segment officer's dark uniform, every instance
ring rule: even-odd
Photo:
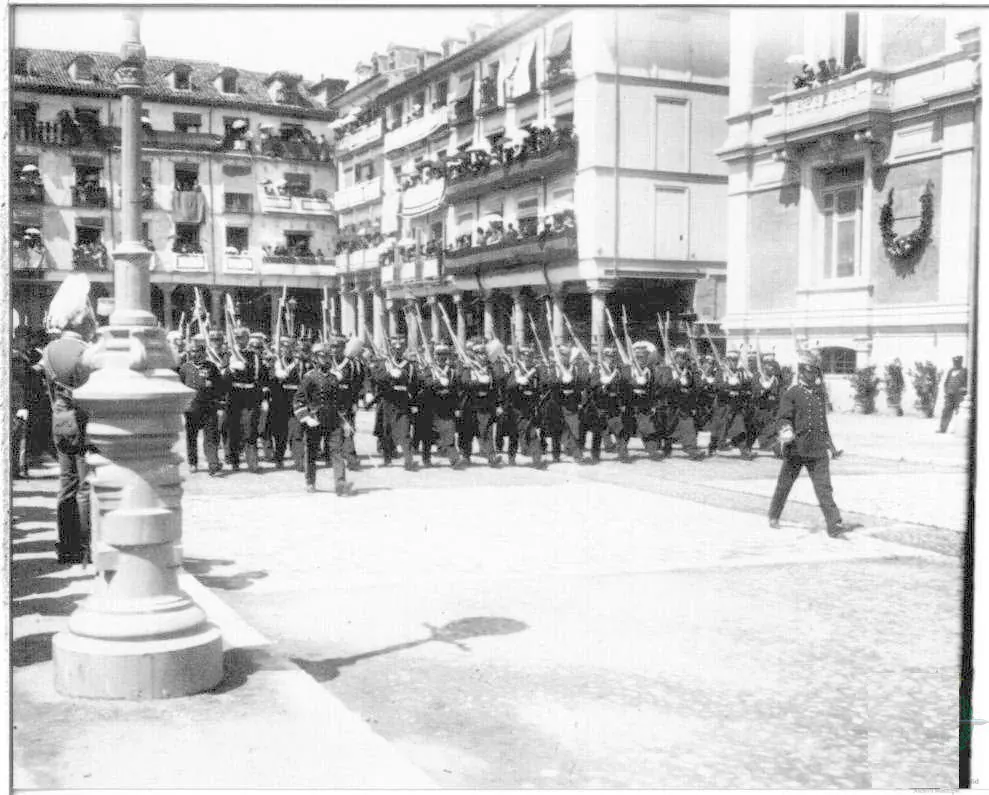
[[[494,447],[494,430],[499,408],[502,404],[506,375],[500,363],[486,363],[482,369],[477,371],[467,368],[462,371],[461,376],[463,403],[463,422],[459,444],[461,454],[468,463],[472,452],[473,436],[478,436],[480,455],[487,458],[489,465],[496,466],[500,463],[500,457],[496,455]]]
[[[423,458],[426,463],[431,463],[430,445],[435,439],[438,454],[446,457],[452,466],[457,466],[461,460],[456,443],[456,415],[461,401],[459,375],[449,363],[445,356],[441,356],[435,370],[430,369],[424,372],[419,395],[419,404],[423,423],[428,421],[430,426],[429,437],[423,440]]]
[[[184,413],[186,437],[187,463],[194,472],[198,467],[198,438],[201,430],[203,434],[203,446],[210,475],[220,472],[219,446],[218,401],[225,391],[224,378],[219,368],[203,355],[195,353],[179,367],[179,378],[185,386],[196,391],[189,406]]]
[[[561,450],[580,463],[584,457],[581,449],[582,409],[583,400],[589,381],[589,376],[585,367],[578,363],[574,363],[562,373],[556,371],[546,385],[550,391],[549,401],[559,406],[559,443]],[[554,458],[556,449],[554,445]]]
[[[769,511],[770,522],[774,525],[778,522],[791,489],[802,468],[806,468],[811,478],[818,500],[826,521],[829,535],[839,535],[843,530],[841,516],[833,497],[829,465],[831,439],[827,420],[826,399],[823,388],[799,383],[786,391],[782,398],[778,415],[779,430],[784,439],[791,428],[794,440],[784,446],[784,457]]]
[[[340,382],[329,366],[328,353],[316,348],[313,353],[326,357],[323,366],[317,366],[304,375],[293,400],[294,414],[304,429],[305,445],[305,481],[310,490],[315,490],[316,465],[321,447],[324,443],[329,451],[334,475],[336,493],[340,495],[349,492],[349,485],[346,480],[346,465],[344,452],[345,420],[343,413],[346,407],[341,401]],[[302,421],[307,418],[312,418],[318,422],[318,426],[312,427]]]
[[[302,377],[302,362],[293,355],[290,342],[286,339],[280,362],[276,359],[271,368],[268,384],[269,404],[267,430],[270,438],[272,459],[277,468],[282,468],[290,437],[289,426],[294,417],[293,402]],[[298,465],[301,469],[301,460]]]
[[[943,409],[938,432],[945,433],[955,412],[959,407],[967,391],[968,374],[967,369],[962,366],[962,357],[953,357],[953,367],[945,377],[943,393]]]
[[[745,458],[750,458],[751,454],[747,444],[747,430],[745,420],[751,394],[751,380],[742,369],[725,369],[719,375],[717,383],[717,402],[709,446],[709,452],[712,456],[722,442],[738,442],[741,455]]]
[[[268,380],[265,366],[259,354],[246,347],[239,352],[244,364],[242,369],[233,367],[233,356],[228,369],[230,386],[228,402],[228,452],[231,466],[235,470],[239,468],[241,451],[245,456],[249,470],[253,472],[258,472],[258,454],[257,445],[261,416],[261,403],[263,396],[263,390]]]
[[[372,370],[372,378],[379,401],[381,416],[380,439],[383,462],[387,467],[397,455],[402,455],[406,469],[412,469],[414,465],[412,453],[411,436],[411,412],[418,386],[413,363],[404,362],[395,370],[386,362],[381,362]]]
[[[699,390],[699,374],[689,361],[683,356],[678,355],[676,359],[677,369],[670,368],[670,380],[667,386],[668,400],[665,416],[664,431],[664,454],[670,455],[674,440],[680,444],[685,454],[693,460],[699,460],[705,456],[697,448],[697,429],[695,417]]]
[[[504,411],[506,435],[508,436],[508,449],[509,463],[514,465],[516,457],[520,449],[523,455],[531,456],[533,467],[543,468],[541,440],[539,434],[539,417],[543,386],[539,368],[520,365],[517,370],[509,373],[506,381]]]
[[[629,381],[621,369],[609,366],[603,370],[599,368],[592,378],[590,385],[595,412],[591,425],[592,436],[591,449],[591,457],[594,462],[600,460],[602,439],[608,433],[615,438],[618,460],[624,463],[628,461],[628,442],[632,428],[629,410],[630,394]]]
[[[635,433],[641,438],[645,450],[652,458],[657,455],[660,436],[655,417],[656,391],[656,379],[654,370],[650,365],[639,363],[640,375],[636,375],[631,365],[623,367],[623,373],[629,384],[629,406],[634,422]]]

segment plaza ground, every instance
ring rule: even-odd
[[[14,560],[15,786],[421,786],[514,788],[591,787],[899,787],[957,785],[961,543],[968,483],[965,439],[934,434],[934,420],[832,414],[834,436],[847,453],[833,465],[836,498],[847,520],[864,525],[843,542],[828,539],[806,475],[796,485],[779,531],[768,528],[764,515],[778,466],[768,455],[747,463],[730,452],[697,464],[683,458],[581,467],[567,462],[540,473],[525,467],[453,471],[443,466],[411,473],[367,459],[352,499],[335,498],[329,471],[320,470],[320,493],[308,496],[296,471],[189,476],[184,504],[184,555],[212,618],[224,629],[229,676],[217,693],[155,704],[110,704],[62,699],[51,688],[50,642],[87,586],[54,566],[53,472],[15,485]],[[191,761],[178,770],[146,769],[154,736],[173,737]],[[130,764],[98,765],[102,744],[134,746]],[[205,753],[188,737],[191,726],[221,736],[221,753]],[[370,415],[361,415],[358,450],[371,452]],[[261,762],[291,748],[291,769]]]

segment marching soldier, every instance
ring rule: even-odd
[[[356,428],[356,407],[360,398],[364,377],[361,356],[364,344],[356,336],[349,341],[343,336],[337,335],[332,338],[332,367],[341,371],[340,400],[346,407],[344,414],[351,426]],[[344,439],[345,451],[348,468],[355,470],[361,468],[355,445],[354,434],[350,434]]]
[[[544,469],[545,465],[539,431],[539,414],[543,391],[542,379],[539,366],[534,360],[532,347],[522,346],[518,350],[518,364],[508,375],[506,385],[505,412],[505,427],[508,438],[508,460],[510,466],[516,466],[516,457],[520,449],[523,455],[531,457],[533,468]]]
[[[179,367],[179,377],[183,384],[196,391],[192,401],[184,413],[186,437],[187,462],[192,472],[198,471],[198,446],[200,430],[203,434],[203,445],[210,477],[215,476],[223,469],[219,457],[219,431],[217,402],[224,393],[224,378],[218,365],[208,359],[205,338],[198,336],[191,339],[188,346],[186,361]]]
[[[751,389],[751,380],[739,366],[740,354],[736,349],[726,352],[725,366],[717,381],[717,402],[708,453],[713,456],[722,443],[738,443],[742,459],[750,460],[754,457],[747,445],[745,420]]]
[[[341,402],[340,381],[340,372],[332,367],[331,355],[327,345],[318,342],[311,350],[316,366],[303,376],[293,402],[295,416],[304,429],[305,447],[305,479],[308,493],[316,492],[316,464],[322,444],[329,450],[337,497],[352,494],[353,485],[346,480],[346,465],[344,447],[344,437],[354,431],[344,416],[346,405]]]
[[[635,433],[639,436],[648,455],[653,459],[659,458],[660,430],[657,426],[655,411],[657,385],[654,368],[650,362],[650,349],[646,343],[640,341],[632,345],[633,363],[628,366],[627,376],[630,386],[630,407],[634,420]]]
[[[591,381],[595,411],[591,424],[592,437],[591,446],[591,461],[596,462],[600,461],[602,438],[607,434],[615,439],[618,461],[628,463],[628,444],[630,429],[628,406],[630,399],[629,382],[617,360],[617,353],[614,348],[606,347],[601,351],[601,362]]]
[[[699,370],[696,381],[695,416],[695,426],[698,431],[710,431],[717,401],[717,380],[716,363],[714,357],[709,354],[705,354],[700,357]]]
[[[290,439],[290,426],[294,417],[293,402],[302,378],[302,362],[296,357],[293,342],[289,337],[283,337],[279,341],[277,354],[271,360],[268,387],[269,395],[268,426],[271,448],[271,457],[277,469],[283,469],[285,455]],[[301,456],[295,459],[297,468],[301,470]]]
[[[423,372],[419,398],[420,412],[423,417],[422,422],[429,422],[429,435],[423,439],[423,461],[426,466],[431,466],[431,442],[435,439],[438,454],[447,458],[452,467],[461,468],[461,459],[456,442],[456,422],[461,398],[459,376],[452,364],[450,347],[442,344],[437,344],[432,352],[436,364]]]
[[[547,384],[551,395],[549,399],[559,407],[559,420],[554,429],[554,461],[558,460],[557,451],[561,449],[579,463],[585,463],[582,448],[582,406],[589,379],[586,367],[582,361],[574,361],[572,349],[567,345],[558,345],[559,359],[557,370]]]
[[[478,437],[480,454],[487,459],[489,466],[496,467],[501,464],[501,458],[496,452],[494,446],[494,434],[496,419],[503,413],[502,400],[506,376],[502,362],[491,361],[490,354],[500,349],[500,344],[494,341],[486,345],[479,342],[475,344],[472,352],[477,362],[478,367],[469,367],[462,376],[463,390],[463,422],[460,443],[460,453],[469,466],[474,436]]]
[[[780,368],[773,353],[769,352],[762,355],[757,378],[753,378],[753,388],[751,422],[748,432],[747,445],[751,450],[758,441],[759,448],[764,450],[774,448],[778,458],[781,454],[776,444],[776,419],[783,390],[780,377]]]
[[[707,456],[697,448],[697,427],[695,423],[696,406],[699,389],[699,375],[691,362],[686,347],[678,346],[674,351],[673,363],[670,374],[672,378],[669,388],[669,401],[665,424],[664,453],[667,457],[671,454],[673,441],[679,442],[685,454],[693,461],[699,461]]]
[[[418,388],[414,364],[404,351],[401,339],[395,338],[392,342],[393,361],[379,362],[371,373],[379,403],[380,417],[380,439],[383,462],[386,467],[399,455],[403,456],[405,469],[411,471],[415,469],[413,458],[411,438],[411,420],[415,394]]]
[[[257,442],[261,416],[261,404],[264,386],[267,381],[264,365],[258,352],[249,346],[249,331],[240,326],[235,333],[236,349],[231,351],[228,372],[230,389],[227,424],[228,452],[231,468],[236,471],[240,468],[241,453],[245,455],[249,471],[253,473],[259,472]]]

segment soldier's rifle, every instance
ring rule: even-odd
[[[703,326],[705,337],[710,346],[719,370],[723,370],[723,363],[718,350],[711,336],[706,323]]]
[[[542,344],[536,324],[530,312],[526,314],[528,318],[533,336],[542,361],[545,367],[550,367],[551,365],[550,361]]]
[[[574,344],[577,348],[579,354],[585,358],[589,364],[594,361],[576,334],[569,319],[565,313],[561,313],[566,327]]]
[[[242,369],[246,366],[246,362],[237,345],[236,340],[235,331],[237,326],[236,309],[232,298],[229,294],[225,294],[225,329],[226,339],[230,354],[230,360],[232,364],[239,364],[240,368],[234,369]]]
[[[624,349],[618,335],[614,319],[609,309],[605,305],[605,312],[607,321],[614,345],[620,359],[625,366],[631,366],[631,351]]]
[[[697,324],[691,322],[688,335],[688,343],[692,359],[699,366],[700,362],[700,358],[698,350],[696,338]]]
[[[195,286],[194,291],[194,307],[193,312],[198,328],[204,339],[207,356],[218,369],[223,369],[223,363],[222,358],[211,342],[210,337],[211,328],[210,327],[209,316],[205,308],[199,288]]]
[[[483,369],[478,362],[473,359],[467,352],[454,330],[451,322],[445,308],[442,303],[437,302],[437,306],[440,310],[442,319],[451,338],[455,350],[462,364],[466,367],[472,370],[475,375],[479,375],[483,373]]]
[[[631,341],[627,311],[626,307],[623,304],[622,309],[623,332],[624,334],[626,347],[629,355],[631,369],[635,378],[640,379],[644,378],[644,371],[636,359],[634,353],[634,348]]]
[[[329,287],[324,285],[322,289],[323,297],[321,303],[321,319],[322,323],[321,336],[321,341],[325,344],[329,342],[330,336],[330,306]]]
[[[549,338],[550,352],[552,360],[555,366],[558,377],[563,381],[568,375],[572,377],[572,368],[567,368],[563,361],[553,333],[552,312],[550,301],[548,299],[545,304],[545,316]]]

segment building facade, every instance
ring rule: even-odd
[[[417,314],[430,335],[480,335],[521,342],[531,338],[533,324],[542,336],[565,337],[564,312],[584,342],[608,340],[605,310],[627,306],[634,332],[655,338],[657,313],[670,312],[673,318],[696,314],[716,327],[725,306],[725,249],[723,235],[709,232],[725,227],[727,169],[714,153],[725,137],[728,102],[728,15],[721,10],[607,9],[544,9],[528,12],[494,31],[473,31],[467,41],[450,43],[437,63],[368,97],[357,112],[362,124],[345,127],[337,143],[339,175],[336,205],[347,240],[337,260],[341,283],[345,332],[418,335]]]
[[[223,294],[232,294],[244,322],[256,329],[269,330],[283,285],[288,287],[298,304],[298,321],[311,327],[319,321],[322,290],[334,276],[336,173],[328,124],[334,117],[327,101],[345,89],[345,81],[327,79],[315,84],[289,73],[262,74],[216,64],[150,57],[147,62],[143,128],[144,235],[152,252],[152,308],[166,328],[176,327],[183,313],[191,317],[195,288],[199,287],[216,323],[222,318]],[[117,223],[120,200],[120,100],[113,77],[120,58],[106,53],[17,49],[12,74],[12,305],[29,324],[39,326],[53,292],[69,272],[85,270],[94,284],[95,296],[112,294],[112,251],[120,239]]]
[[[732,344],[760,340],[763,349],[774,347],[783,362],[794,360],[794,339],[821,348],[836,408],[852,406],[849,373],[874,364],[881,378],[884,366],[898,357],[905,371],[928,359],[942,369],[969,350],[978,221],[979,32],[967,10],[732,10],[729,138],[719,152],[729,170],[727,327]],[[913,392],[907,377],[907,406]]]

